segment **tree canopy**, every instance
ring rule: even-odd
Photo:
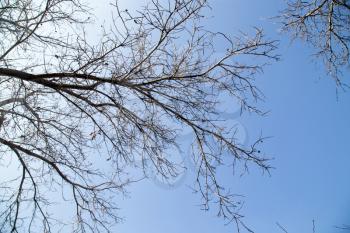
[[[276,42],[265,38],[258,28],[252,36],[243,33],[235,37],[206,30],[201,23],[203,9],[207,7],[207,2],[202,0],[152,1],[139,12],[133,13],[114,4],[113,24],[111,28],[103,27],[99,43],[89,42],[84,28],[93,22],[90,8],[79,0],[4,0],[0,6],[0,32],[2,40],[0,48],[0,139],[1,161],[10,161],[22,173],[1,178],[1,231],[22,232],[51,232],[70,223],[61,221],[54,213],[55,203],[68,202],[72,219],[71,223],[75,232],[110,232],[110,225],[119,221],[118,209],[113,196],[124,192],[127,185],[145,177],[150,166],[165,179],[178,175],[183,165],[171,160],[170,151],[178,146],[176,139],[179,132],[183,127],[190,128],[195,135],[192,156],[196,169],[195,186],[207,210],[211,202],[218,204],[218,214],[238,224],[242,224],[234,196],[222,187],[216,174],[216,169],[221,165],[224,152],[230,153],[232,166],[244,166],[255,165],[266,171],[270,168],[268,161],[257,148],[262,139],[247,147],[236,142],[234,127],[220,124],[220,116],[218,107],[220,93],[227,93],[240,102],[242,110],[261,113],[253,104],[261,96],[254,84],[254,76],[261,71],[264,65],[279,58],[275,53]],[[227,45],[226,53],[219,58],[214,51],[218,43]],[[54,192],[61,193],[59,201]]]
[[[290,33],[293,39],[300,38],[304,40],[316,50],[314,55],[324,63],[327,74],[333,78],[338,86],[345,87],[347,86],[348,80],[343,79],[345,69],[349,68],[349,61],[350,55],[349,51],[350,39],[350,3],[346,0],[310,0],[306,1],[298,0],[289,0],[285,8],[278,17],[282,24],[282,30]]]

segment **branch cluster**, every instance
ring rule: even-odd
[[[288,2],[288,7],[280,13],[282,14],[278,17],[283,24],[282,30],[291,33],[294,38],[300,38],[304,39],[317,50],[316,56],[321,58],[325,65],[329,75],[332,76],[338,85],[347,84],[342,81],[342,72],[343,68],[348,68],[350,56],[349,50],[350,42],[350,3],[346,0],[310,0],[306,1],[298,0]]]
[[[202,0],[177,0],[164,3],[153,0],[140,11],[133,14],[127,10],[122,10],[115,4],[111,30],[104,29],[99,44],[89,44],[83,27],[90,21],[89,9],[77,0],[3,0],[0,6],[0,36],[5,39],[0,46],[0,152],[2,161],[13,161],[21,172],[11,180],[3,180],[1,187],[1,231],[18,232],[20,228],[30,232],[55,232],[59,222],[50,207],[55,201],[51,194],[60,190],[63,200],[72,204],[73,227],[76,232],[109,232],[111,224],[119,221],[114,195],[125,192],[125,186],[146,176],[150,163],[164,179],[179,175],[178,164],[170,159],[169,153],[177,146],[176,139],[182,126],[190,128],[195,135],[192,158],[196,163],[195,187],[201,196],[206,210],[211,202],[218,203],[219,215],[241,224],[235,197],[221,186],[217,176],[217,169],[223,162],[224,152],[229,152],[233,164],[243,165],[254,164],[266,171],[270,168],[266,160],[257,148],[261,140],[247,147],[236,142],[235,130],[221,124],[218,106],[220,93],[227,93],[240,101],[242,109],[262,113],[253,105],[262,95],[254,85],[254,77],[269,62],[278,58],[274,53],[276,42],[266,40],[261,30],[257,29],[253,37],[243,34],[233,38],[221,33],[207,31],[201,25],[201,12],[208,4]],[[226,52],[219,57],[215,56],[218,42],[227,46]]]

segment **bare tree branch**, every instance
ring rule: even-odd
[[[177,0],[164,3],[154,0],[140,11],[133,13],[113,5],[115,12],[111,30],[103,29],[101,40],[96,44],[89,43],[84,28],[90,21],[90,9],[78,0],[5,0],[0,3],[0,36],[4,39],[0,46],[0,156],[9,161],[13,159],[22,175],[9,180],[3,180],[0,187],[3,191],[0,201],[4,207],[0,213],[0,231],[21,232],[52,232],[71,223],[61,221],[52,210],[56,202],[51,194],[60,191],[62,202],[71,203],[74,232],[111,232],[110,225],[120,221],[114,196],[126,193],[126,186],[147,176],[147,171],[151,166],[165,179],[179,175],[178,165],[169,155],[173,149],[179,146],[176,141],[180,128],[187,127],[195,134],[192,157],[196,164],[195,188],[200,195],[206,210],[215,203],[218,208],[218,214],[244,228],[251,231],[241,220],[242,216],[238,212],[240,207],[233,194],[221,186],[217,172],[222,162],[225,151],[231,155],[231,161],[234,166],[242,166],[246,169],[252,164],[265,171],[269,170],[268,160],[258,150],[261,138],[250,146],[240,145],[235,138],[235,130],[221,124],[218,106],[220,93],[227,93],[241,102],[241,109],[261,114],[254,103],[261,98],[261,93],[254,85],[254,77],[267,64],[279,58],[275,54],[276,42],[265,39],[262,30],[256,29],[254,35],[241,34],[235,37],[205,30],[201,23],[202,17],[201,12],[208,4],[202,0]],[[226,53],[217,58],[216,49],[219,43],[227,47]],[[141,165],[136,161],[151,161]]]
[[[288,5],[278,18],[282,23],[282,30],[290,33],[293,38],[301,38],[303,39],[317,50],[316,56],[319,57],[326,67],[327,73],[336,80],[337,85],[345,87],[347,82],[342,79],[342,71],[347,68],[348,68],[350,55],[349,51],[350,39],[350,3],[346,0],[309,0],[305,1],[299,0],[286,1]]]

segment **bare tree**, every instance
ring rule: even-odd
[[[119,221],[118,209],[114,200],[115,195],[125,192],[126,185],[145,177],[150,166],[166,179],[179,175],[181,165],[171,160],[169,154],[177,146],[176,137],[183,127],[189,127],[195,134],[192,157],[197,167],[194,187],[200,194],[206,210],[211,202],[218,203],[218,214],[241,225],[241,218],[235,198],[221,186],[216,173],[217,168],[223,163],[224,151],[229,152],[233,166],[243,166],[247,169],[250,163],[266,171],[270,167],[257,148],[261,140],[247,147],[236,143],[235,130],[221,124],[218,106],[220,93],[227,93],[240,101],[243,110],[261,113],[253,104],[262,95],[254,85],[254,76],[267,63],[278,58],[274,53],[276,42],[264,39],[262,30],[257,30],[253,37],[243,34],[233,38],[221,33],[207,31],[201,24],[201,10],[208,6],[205,0],[176,0],[163,3],[153,0],[140,11],[132,13],[126,9],[121,11],[117,3],[111,5],[114,9],[113,22],[110,29],[102,28],[99,43],[89,42],[85,32],[86,25],[93,24],[93,17],[88,6],[78,0],[2,0],[0,7],[0,135],[1,170],[11,163],[17,174],[1,177],[1,219],[0,232],[52,232],[72,223],[75,232],[109,232],[110,225]],[[65,202],[70,203],[68,213],[73,222],[60,222],[60,218],[55,212],[55,208]],[[218,43],[227,45],[226,53],[220,57],[215,56]],[[54,192],[62,193],[60,201],[55,197]]]
[[[334,78],[338,86],[346,86],[347,81],[344,82],[342,72],[345,68],[349,68],[350,24],[350,2],[347,0],[292,0],[287,2],[287,6],[285,10],[281,12],[279,18],[283,24],[282,30],[290,33],[295,38],[301,38],[317,50],[315,55],[320,58],[325,65],[328,75]]]

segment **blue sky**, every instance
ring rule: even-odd
[[[273,16],[285,5],[282,1],[274,0],[267,1],[255,0],[211,0],[212,11],[208,14],[213,16],[208,22],[207,27],[233,35],[239,30],[249,30],[253,26],[264,27],[268,37],[281,40],[279,52],[283,60],[268,67],[263,74],[258,77],[257,85],[264,93],[267,99],[258,105],[271,113],[263,118],[251,115],[228,114],[230,123],[234,122],[242,126],[242,135],[248,142],[261,134],[272,137],[263,144],[263,152],[275,159],[270,162],[275,167],[270,176],[253,169],[242,177],[233,177],[226,173],[221,177],[226,185],[235,193],[244,195],[244,206],[241,212],[245,216],[245,222],[256,232],[265,233],[284,232],[275,225],[277,221],[291,232],[312,233],[312,221],[315,220],[316,233],[338,233],[345,232],[335,228],[334,225],[350,224],[350,150],[349,146],[350,132],[350,93],[340,92],[337,100],[335,84],[330,78],[325,77],[323,67],[314,63],[310,55],[314,51],[298,41],[292,44],[287,36],[278,33],[278,25],[267,19]],[[125,218],[125,222],[116,226],[117,232],[129,233],[134,232],[161,233],[196,232],[207,233],[218,232],[223,233],[236,231],[234,225],[225,225],[223,221],[215,217],[216,211],[202,212],[198,206],[200,197],[192,194],[187,185],[192,183],[190,171],[173,187],[167,187],[151,180],[141,182],[129,187],[130,197],[120,202],[121,213]],[[234,103],[226,102],[225,110],[234,112]],[[186,154],[186,134],[184,134],[184,150]],[[348,79],[350,71],[343,76]]]

